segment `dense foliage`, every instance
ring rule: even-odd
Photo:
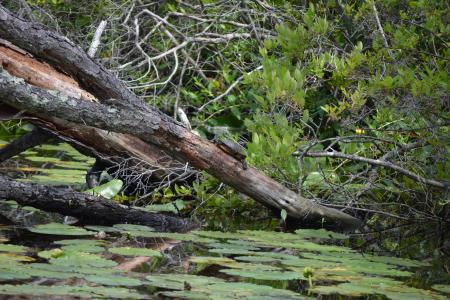
[[[414,222],[433,222],[434,247],[446,247],[442,234],[448,225],[449,139],[449,45],[448,2],[439,0],[435,1],[294,1],[111,1],[28,0],[24,1],[5,1],[7,6],[25,18],[35,20],[63,33],[87,50],[100,19],[109,21],[96,57],[149,103],[174,116],[180,107],[186,112],[194,130],[207,139],[217,135],[226,135],[245,145],[248,162],[297,192],[360,217],[373,226],[392,226]],[[263,217],[268,213],[203,173],[203,180],[190,187],[179,187],[157,192],[152,198],[166,202],[185,197],[195,197],[194,214],[210,219],[210,226],[217,228],[231,226],[211,216],[237,211],[241,214]],[[390,250],[401,250],[399,242],[383,245]],[[414,252],[423,246],[416,244]],[[403,233],[415,235],[417,231]]]

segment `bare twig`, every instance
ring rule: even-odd
[[[98,26],[95,33],[92,41],[88,51],[87,50],[87,54],[91,57],[94,57],[100,43],[101,36],[103,32],[106,27],[108,21],[102,20]]]
[[[203,110],[204,110],[205,107],[213,103],[218,101],[229,94],[244,78],[245,75],[249,75],[254,72],[263,68],[263,66],[259,66],[253,70],[243,75],[242,75],[235,81],[230,85],[226,91],[213,99],[202,105],[198,110],[199,112]]]
[[[393,163],[384,160],[378,159],[372,159],[359,156],[355,155],[346,154],[334,151],[329,151],[327,152],[309,152],[303,153],[295,152],[294,155],[298,156],[302,155],[308,157],[328,157],[339,158],[368,163],[374,165],[386,167],[394,170],[416,181],[432,186],[444,189],[450,188],[450,183],[425,178],[417,174],[403,168]]]
[[[373,2],[372,6],[373,12],[374,10],[374,15],[377,23],[378,29],[382,37],[384,46],[385,46],[390,57],[392,58],[394,57],[392,51],[391,51],[384,31],[380,21],[378,11],[376,7],[375,2]]]

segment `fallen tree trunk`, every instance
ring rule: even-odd
[[[138,185],[140,194],[145,193],[154,186],[159,186],[163,181],[172,183],[178,179],[184,179],[194,172],[186,169],[185,164],[175,161],[154,145],[148,144],[133,136],[111,132],[87,126],[75,124],[58,118],[52,118],[36,119],[29,115],[20,114],[8,107],[1,106],[0,119],[28,117],[36,125],[45,127],[53,132],[55,136],[68,142],[84,154],[98,158],[108,167],[117,170],[113,176],[128,178],[127,185]],[[80,88],[74,80],[68,76],[57,71],[50,66],[37,60],[29,53],[5,40],[0,40],[0,62],[4,69],[13,75],[24,79],[30,84],[50,90],[60,91],[68,95],[88,101],[98,102],[96,97]],[[129,173],[139,174],[136,178]]]
[[[85,224],[106,225],[111,225],[121,223],[126,223],[144,225],[152,227],[158,231],[181,232],[186,232],[198,226],[197,224],[184,219],[153,213],[149,213],[139,210],[125,207],[100,196],[94,196],[74,191],[70,189],[63,189],[51,186],[46,186],[19,182],[0,176],[0,199],[13,200],[24,206],[30,206],[50,212],[54,212],[75,217],[81,222]]]
[[[354,227],[360,225],[358,220],[338,210],[322,206],[300,196],[253,168],[244,169],[241,162],[210,142],[200,138],[177,123],[167,122],[160,118],[160,113],[156,114],[151,110],[144,110],[138,109],[134,106],[123,106],[118,103],[109,106],[70,97],[61,93],[49,92],[26,83],[21,79],[12,76],[4,70],[0,71],[0,101],[20,110],[25,110],[38,116],[47,116],[58,117],[73,122],[84,123],[90,126],[123,133],[132,134],[147,142],[158,145],[175,157],[190,161],[194,167],[205,170],[219,179],[268,206],[274,208],[286,210],[290,216],[308,223],[324,223],[328,225],[347,227]]]
[[[31,24],[16,17],[0,5],[0,36],[69,74],[87,91],[98,95],[98,100],[105,105],[84,101],[80,99],[43,90],[29,85],[4,71],[1,72],[0,87],[0,100],[11,106],[37,115],[43,118],[53,117],[108,130],[136,136],[142,140],[163,150],[179,161],[188,162],[196,168],[206,171],[228,185],[271,208],[279,210],[285,209],[288,215],[303,222],[354,228],[361,224],[358,220],[338,210],[320,205],[297,194],[253,168],[244,169],[240,161],[211,142],[202,139],[168,116],[156,109],[145,104],[109,71],[86,55],[83,51],[66,38],[44,29],[36,24]]]

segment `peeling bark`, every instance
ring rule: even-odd
[[[1,5],[0,7],[0,37],[21,48],[32,54],[36,57],[45,61],[73,78],[80,84],[83,89],[96,95],[100,100],[112,98],[121,99],[127,99],[128,103],[144,109],[146,105],[109,71],[101,65],[92,60],[86,53],[67,38],[56,33],[47,30],[38,24],[28,22],[15,16]]]
[[[85,155],[94,156],[108,162],[110,166],[122,164],[124,160],[132,157],[147,164],[155,171],[150,176],[142,176],[142,182],[161,182],[169,176],[176,177],[181,174],[175,168],[183,169],[184,164],[175,161],[158,148],[143,141],[133,136],[111,132],[87,126],[75,124],[58,118],[48,118],[44,117],[38,120],[33,119],[31,115],[20,114],[19,118],[28,117],[30,121],[39,126],[43,126],[54,132],[56,136],[70,143]],[[98,102],[96,97],[80,88],[74,79],[59,72],[49,65],[39,61],[30,54],[5,40],[0,39],[0,63],[2,67],[14,76],[24,79],[27,83],[50,90],[59,91],[82,100]],[[19,112],[6,106],[0,106],[0,119],[11,119]],[[128,168],[135,169],[135,173],[149,171],[137,166],[133,161],[127,161]],[[146,192],[144,188],[141,192]]]

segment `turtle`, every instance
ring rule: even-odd
[[[244,148],[238,143],[226,138],[221,138],[215,137],[212,141],[222,150],[233,157],[237,160],[241,162],[242,166],[243,169],[247,171],[248,167],[246,160],[246,156],[244,153]]]

